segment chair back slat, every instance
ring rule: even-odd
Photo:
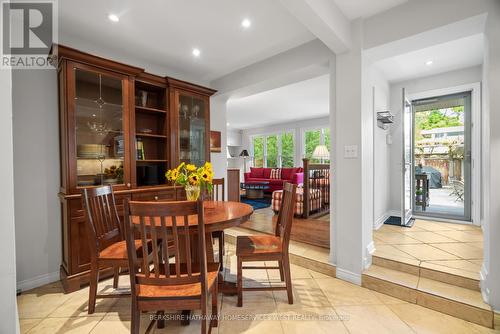
[[[196,283],[202,283],[202,288],[207,285],[202,282],[206,280],[206,249],[204,233],[203,208],[202,200],[195,202],[186,201],[170,202],[140,202],[134,201],[126,202],[125,210],[126,218],[126,232],[127,246],[130,262],[134,261],[139,264],[131,267],[131,284],[160,285],[172,285]],[[142,251],[137,251],[132,246],[136,235],[140,235]],[[193,242],[197,242],[199,251],[195,264],[192,260],[192,255]]]
[[[283,245],[283,250],[288,253],[288,247],[290,239],[291,230],[294,214],[294,210],[296,198],[296,191],[297,185],[289,183],[284,183],[283,190],[283,195],[281,205],[279,212],[276,226],[275,235],[280,237],[282,241]]]
[[[212,197],[211,199],[215,201],[224,201],[225,199],[225,180],[224,178],[220,178],[218,179],[213,179],[212,182],[213,186]]]
[[[111,186],[101,186],[103,187],[82,188],[82,199],[86,223],[88,233],[91,246],[92,255],[96,255],[103,249],[112,243],[123,240],[123,232],[122,227],[116,206],[114,194]]]

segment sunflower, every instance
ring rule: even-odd
[[[179,170],[175,169],[168,171],[169,175],[170,173],[169,178],[170,180],[175,182],[179,176]]]
[[[188,178],[191,185],[199,185],[200,179],[197,173],[191,173]]]
[[[206,170],[201,173],[201,177],[203,181],[208,183],[212,181],[213,176],[211,172],[207,170]]]
[[[188,172],[192,172],[196,171],[197,168],[196,167],[194,164],[188,164],[186,165],[186,169]]]

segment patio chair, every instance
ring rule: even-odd
[[[464,182],[459,180],[452,180],[453,191],[452,192],[450,195],[452,195],[456,197],[455,201],[464,201]]]

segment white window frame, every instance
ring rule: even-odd
[[[259,134],[251,135],[250,138],[250,153],[252,161],[252,165],[255,166],[255,158],[254,143],[254,139],[258,137],[263,137],[263,167],[267,168],[267,137],[272,136],[277,136],[278,151],[277,158],[277,168],[282,168],[282,143],[281,139],[283,134],[288,133],[292,134],[292,138],[294,147],[294,152],[297,146],[295,132],[293,129],[287,129],[282,131],[276,131]],[[294,164],[296,164],[295,157],[294,153]]]
[[[302,158],[306,158],[306,138],[305,136],[306,132],[319,130],[320,132],[320,145],[326,145],[325,142],[325,130],[329,128],[330,127],[326,127],[316,126],[314,127],[309,127],[303,128],[301,129],[302,145],[302,153],[301,151]],[[330,150],[330,147],[327,148]],[[330,137],[331,139],[331,135],[330,133]]]

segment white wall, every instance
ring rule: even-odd
[[[3,145],[2,156],[2,164],[0,164],[0,187],[2,190],[2,199],[0,202],[0,252],[2,255],[0,262],[1,269],[0,274],[0,294],[2,297],[2,305],[0,313],[0,333],[19,333],[19,324],[17,314],[16,291],[16,279],[15,224],[14,193],[13,170],[13,146],[12,105],[12,78],[11,71],[6,69],[0,69],[0,141]],[[36,169],[32,172],[36,174]]]
[[[60,184],[58,106],[57,101],[57,79],[55,70],[15,70],[13,74],[13,117],[14,139],[14,162],[15,170],[14,175],[15,195],[17,262],[17,280],[19,288],[27,289],[59,279],[59,268],[61,261],[61,229],[60,206],[57,196]]]
[[[211,153],[210,157],[214,172],[214,177],[219,178],[223,178],[227,179],[227,135],[226,131],[227,127],[226,122],[226,103],[227,101],[225,97],[216,95],[210,99],[210,129],[213,131],[221,131],[221,153]]]
[[[390,147],[387,143],[386,138],[387,134],[389,134],[389,130],[385,130],[378,127],[376,121],[376,113],[379,112],[389,110],[390,100],[390,92],[389,83],[378,69],[371,65],[367,71],[367,79],[368,85],[366,98],[370,98],[368,108],[372,110],[374,121],[373,155],[374,197],[373,201],[374,205],[373,215],[374,227],[378,228],[390,214],[390,167]]]
[[[448,72],[432,76],[394,83],[390,84],[390,110],[395,116],[395,122],[390,127],[390,133],[393,139],[393,143],[390,147],[390,175],[401,175],[402,126],[401,121],[402,99],[402,87],[406,89],[407,95],[433,90],[463,85],[482,81],[482,70],[481,65],[469,68]],[[390,210],[400,212],[401,208],[401,177],[390,177],[390,202],[389,206]]]
[[[274,134],[287,131],[293,132],[295,139],[295,145],[294,166],[302,166],[303,150],[304,150],[303,146],[302,135],[303,131],[312,128],[316,128],[329,127],[329,117],[320,117],[322,118],[317,118],[298,121],[284,123],[272,125],[265,127],[246,129],[242,131],[242,143],[243,149],[247,149],[250,155],[251,153],[251,136],[258,135]]]

